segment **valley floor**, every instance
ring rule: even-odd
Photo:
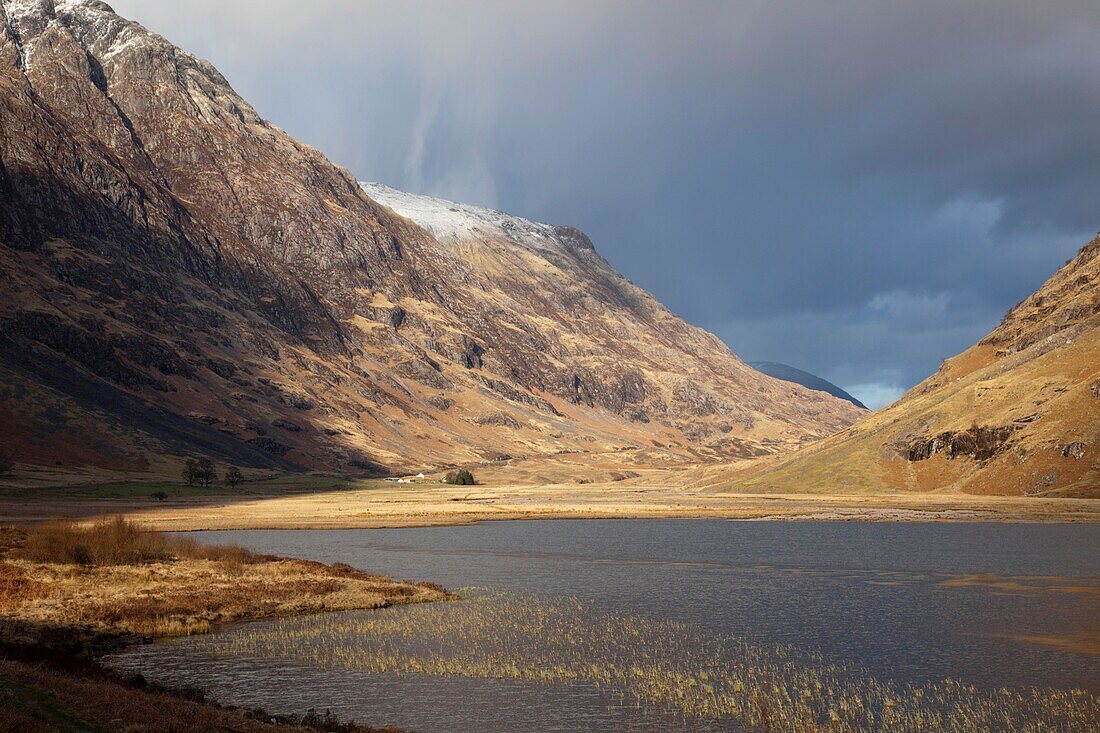
[[[1100,522],[1100,501],[1073,498],[976,496],[953,493],[839,494],[749,494],[701,488],[651,486],[628,481],[599,484],[570,484],[535,486],[495,485],[459,486],[428,482],[409,485],[375,480],[342,482],[316,477],[292,479],[282,488],[277,480],[236,493],[220,490],[208,494],[184,490],[158,501],[149,496],[163,484],[118,484],[64,489],[32,488],[0,491],[0,522],[35,521],[53,516],[90,517],[107,513],[128,515],[160,530],[291,528],[364,528],[463,524],[491,520],[608,518],[720,518],[752,520],[979,521]]]

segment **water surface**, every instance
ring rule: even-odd
[[[583,521],[498,522],[459,527],[323,531],[254,531],[195,533],[200,541],[237,542],[259,551],[349,564],[403,578],[430,580],[454,588],[470,586],[522,595],[581,598],[602,611],[684,623],[723,638],[743,638],[763,647],[789,645],[886,680],[918,684],[954,678],[984,689],[1031,687],[1100,690],[1100,658],[1093,653],[1100,626],[1100,532],[1091,525],[1052,525],[783,522],[734,522],[719,520],[587,520]],[[325,669],[301,660],[216,655],[193,639],[137,649],[118,663],[169,683],[200,685],[228,703],[262,706],[276,712],[300,712],[311,706],[376,724],[389,723],[425,731],[615,730],[616,722],[608,712],[608,691],[581,684],[477,679]]]

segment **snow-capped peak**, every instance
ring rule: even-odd
[[[504,237],[515,243],[538,250],[592,249],[591,243],[580,231],[567,227],[558,227],[511,215],[501,211],[403,191],[384,184],[372,182],[359,182],[362,189],[374,200],[392,209],[400,215],[411,220],[440,240],[458,241],[482,237]]]
[[[77,36],[78,40],[97,56],[100,63],[105,62],[140,43],[155,37],[139,24],[121,18],[105,3],[98,0],[0,0],[0,5],[7,20],[9,32],[18,45],[22,63],[28,71],[32,65],[39,40],[51,25],[58,24]]]

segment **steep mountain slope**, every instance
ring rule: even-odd
[[[570,402],[600,407],[642,424],[653,422],[670,425],[701,447],[701,456],[721,454],[746,457],[797,438],[793,426],[817,424],[818,435],[834,432],[852,421],[858,413],[837,402],[806,399],[814,393],[763,377],[732,355],[716,337],[677,318],[650,295],[620,276],[595,250],[588,237],[576,229],[546,225],[491,210],[403,192],[384,185],[365,183],[362,187],[374,199],[426,229],[447,250],[492,285],[477,296],[483,308],[499,308],[528,333],[538,333],[543,360],[535,356],[525,364],[527,371],[544,372],[546,383],[558,379],[556,361],[569,364],[569,378],[563,394]]]
[[[782,451],[849,425],[858,412],[847,403],[754,373],[712,336],[686,324],[612,270],[582,233],[371,186],[381,206],[344,171],[257,115],[215,69],[93,0],[0,0],[0,349],[0,438],[20,463],[136,470],[163,468],[184,455],[200,453],[245,465],[381,470],[568,452],[649,449],[660,460],[728,459]],[[427,203],[459,221],[449,228],[403,216],[399,199]]]
[[[778,379],[799,384],[808,388],[821,391],[847,401],[862,409],[867,409],[865,405],[840,387],[822,378],[810,373],[782,363],[761,361],[747,362],[753,369]]]
[[[997,328],[970,349],[944,362],[937,373],[915,387],[896,403],[863,419],[845,431],[757,473],[734,478],[738,488],[809,492],[848,492],[894,490],[952,490],[983,494],[1100,496],[1100,236],[1087,245],[1036,292],[1012,309]]]

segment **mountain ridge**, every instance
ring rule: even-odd
[[[868,409],[865,405],[842,388],[816,375],[783,363],[766,361],[751,361],[746,363],[753,368],[775,378],[800,384],[805,387],[826,393],[845,400],[862,409]]]
[[[245,465],[378,472],[566,452],[606,452],[634,461],[668,464],[739,459],[789,450],[848,425],[858,414],[843,402],[754,373],[712,335],[688,325],[612,269],[577,229],[530,224],[562,246],[536,252],[503,226],[457,238],[440,237],[370,196],[349,173],[258,115],[216,69],[94,0],[1,0],[0,7],[0,192],[0,254],[6,298],[0,305],[0,336],[8,345],[0,355],[0,434],[22,464],[85,465],[128,471],[167,470],[194,452]]]

